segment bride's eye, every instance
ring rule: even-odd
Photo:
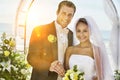
[[[87,30],[83,30],[83,32],[89,32]]]

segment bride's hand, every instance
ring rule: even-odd
[[[55,73],[59,73],[57,74],[63,77],[65,73],[65,71],[63,65],[62,66],[61,62],[57,61],[53,61],[55,62],[52,62],[49,70],[52,71],[57,72]]]

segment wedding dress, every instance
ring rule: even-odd
[[[79,70],[85,73],[84,75],[84,79],[87,80],[92,80],[92,78],[95,74],[95,68],[94,59],[86,55],[80,55],[75,54],[71,55],[71,56],[69,60],[69,67],[72,68],[73,68],[74,65],[77,65]]]

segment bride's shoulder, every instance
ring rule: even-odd
[[[76,48],[76,46],[71,46],[67,48],[66,51],[66,52],[70,54],[74,52]]]
[[[72,46],[69,47],[65,50],[69,51],[72,51],[74,47]]]
[[[77,46],[71,46],[66,49],[72,51],[76,48],[76,47]]]

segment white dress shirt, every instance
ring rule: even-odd
[[[60,61],[63,65],[64,59],[64,57],[65,51],[68,46],[68,37],[67,39],[69,30],[66,28],[62,28],[61,24],[60,26],[55,20],[56,31],[57,35],[57,38],[58,42],[57,40],[58,44],[58,61]],[[59,75],[57,80],[62,80],[62,79]]]

